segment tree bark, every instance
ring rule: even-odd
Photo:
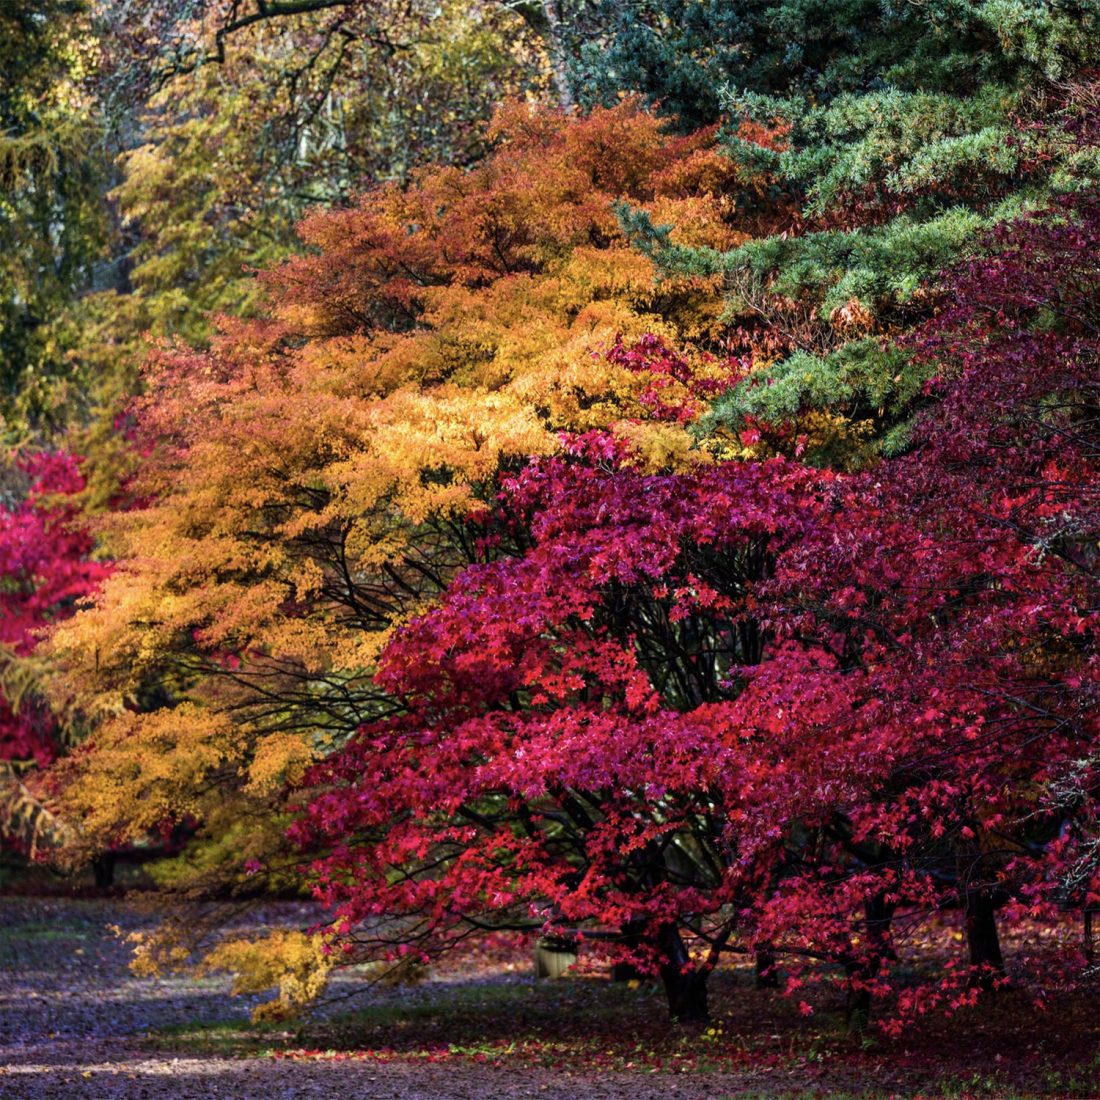
[[[769,950],[761,949],[755,953],[754,970],[754,985],[755,989],[778,988],[779,984],[779,977],[776,958]]]
[[[994,899],[987,888],[968,890],[966,897],[966,930],[971,964],[975,969],[975,980],[982,988],[991,989],[994,983],[1004,972],[1004,962],[996,923]]]
[[[707,985],[709,970],[693,963],[684,944],[678,928],[674,925],[666,925],[660,931],[658,940],[664,960],[659,971],[669,1004],[670,1014],[673,1020],[684,1023],[702,1023],[709,1020]]]
[[[972,842],[958,850],[957,869],[958,888],[964,908],[966,933],[974,984],[986,989],[991,989],[996,979],[1004,974],[1004,964],[995,917],[997,885],[990,881],[983,854],[977,844]]]
[[[618,941],[620,945],[632,950],[636,950],[643,946],[646,921],[629,921],[624,924]],[[625,982],[651,980],[652,975],[647,975],[632,962],[626,961],[618,961],[613,964],[611,972],[611,981],[620,983]]]
[[[849,984],[846,1009],[847,1024],[850,1031],[862,1031],[869,1024],[871,1011],[871,992],[862,984],[868,977],[867,963],[847,961],[844,965]]]
[[[891,923],[897,905],[887,902],[883,894],[875,894],[865,900],[865,930],[867,950],[863,957],[846,962],[846,972],[850,984],[847,1009],[849,1028],[859,1030],[867,1026],[870,1020],[872,1005],[872,995],[866,984],[877,975],[884,960],[896,958],[890,937]]]
[[[560,0],[542,0],[542,9],[546,24],[546,36],[549,59],[560,106],[565,110],[571,110],[575,105],[568,69],[568,59]]]
[[[92,867],[96,888],[108,888],[114,885],[115,857],[114,852],[106,852],[92,859]]]
[[[873,953],[873,959],[876,969],[883,959],[897,959],[890,937],[892,918],[897,906],[893,903],[888,903],[883,894],[876,894],[865,901],[865,916],[868,941]]]

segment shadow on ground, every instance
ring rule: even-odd
[[[1100,1097],[1100,1015],[1085,997],[1041,1013],[1023,991],[1013,991],[950,1019],[930,1019],[898,1040],[847,1032],[839,1005],[822,996],[806,1018],[791,999],[753,988],[749,971],[733,967],[716,976],[712,997],[715,1015],[710,1028],[672,1028],[658,990],[646,984],[613,985],[601,973],[535,983],[522,947],[459,959],[413,989],[370,987],[352,973],[337,981],[334,998],[314,1019],[294,1025],[252,1025],[248,1018],[255,1001],[228,998],[228,979],[138,979],[127,972],[127,946],[106,930],[113,923],[132,930],[153,919],[117,899],[92,901],[0,898],[0,1100],[37,1100],[42,1097],[231,1097],[235,1100],[280,1100],[284,1097],[354,1097],[358,1100],[499,1100],[544,1096],[596,1100],[851,1097]],[[292,903],[265,908],[263,924],[308,925],[310,911]]]

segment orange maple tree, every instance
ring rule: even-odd
[[[689,431],[701,397],[731,373],[715,278],[659,277],[651,261],[630,247],[615,213],[617,201],[645,210],[681,243],[725,250],[763,228],[749,216],[768,181],[748,175],[716,151],[713,130],[675,137],[635,101],[578,118],[520,103],[502,108],[493,125],[494,153],[472,169],[436,168],[420,172],[409,186],[380,186],[346,209],[314,213],[300,228],[307,252],[260,276],[271,306],[262,321],[225,320],[209,352],[164,345],[146,364],[146,394],[135,406],[137,440],[147,453],[131,490],[141,504],[106,521],[102,534],[121,564],[95,603],[56,633],[52,646],[63,667],[57,690],[98,722],[71,793],[91,836],[117,838],[189,814],[206,824],[207,855],[176,866],[235,875],[243,862],[282,844],[281,829],[257,829],[256,821],[278,822],[282,785],[393,704],[373,687],[372,668],[389,631],[433,600],[457,570],[491,552],[464,520],[495,493],[495,478],[527,457],[557,451],[562,431],[606,430],[621,441],[639,470],[685,468],[713,460]]]

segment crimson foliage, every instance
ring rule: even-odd
[[[875,994],[897,993],[891,1026],[936,1004],[960,1005],[1004,979],[998,924],[1013,929],[1019,966],[1034,963],[1046,988],[1081,974],[1080,945],[1069,938],[1072,912],[1100,904],[1097,617],[1100,613],[1100,469],[1100,201],[1088,198],[996,231],[989,256],[954,273],[942,313],[913,340],[913,352],[935,364],[937,401],[921,420],[908,455],[859,476],[834,476],[786,462],[727,464],[675,476],[642,476],[600,435],[573,439],[566,457],[538,461],[505,485],[496,512],[481,517],[486,548],[505,530],[525,554],[469,568],[451,587],[441,607],[404,628],[385,651],[378,681],[404,703],[402,716],[363,727],[347,749],[318,768],[295,838],[313,851],[319,894],[336,907],[347,947],[438,948],[473,926],[598,930],[635,964],[661,971],[676,1016],[706,1015],[705,977],[723,950],[753,951],[797,988],[819,961],[843,975],[858,1010]],[[894,965],[908,932],[937,914],[964,916],[970,958],[934,980],[900,985]],[[1028,928],[1056,932],[1026,941]]]
[[[85,485],[75,457],[63,451],[36,453],[21,460],[20,471],[30,484],[14,503],[0,505],[0,646],[17,659],[32,654],[45,627],[70,613],[79,599],[90,594],[105,576],[109,566],[92,558],[93,538],[77,521],[79,509],[73,498]],[[57,756],[56,725],[44,706],[29,698],[16,707],[0,692],[0,760],[34,761],[43,766]]]
[[[316,867],[326,901],[342,903],[341,917],[349,926],[401,913],[416,917],[397,936],[444,939],[472,921],[496,927],[578,926],[585,922],[629,930],[642,962],[670,965],[693,976],[680,931],[705,925],[719,949],[733,930],[724,909],[741,898],[736,820],[745,797],[743,735],[733,717],[741,667],[758,661],[763,638],[747,606],[752,583],[767,574],[777,552],[804,535],[804,517],[812,508],[814,475],[782,462],[724,467],[702,474],[646,477],[618,467],[613,443],[591,436],[576,442],[574,456],[536,463],[505,487],[505,509],[529,527],[533,545],[527,555],[469,569],[453,585],[442,607],[407,627],[387,649],[378,680],[407,703],[403,717],[365,727],[345,753],[327,762],[313,778],[332,787],[315,797],[298,839],[337,845]],[[691,1010],[673,990],[675,1012]]]
[[[990,240],[994,253],[959,270],[947,295],[952,304],[914,340],[916,353],[938,363],[941,399],[924,418],[908,456],[849,482],[832,520],[786,559],[780,584],[792,614],[784,629],[815,637],[830,649],[853,692],[854,707],[829,747],[862,758],[865,788],[849,806],[839,806],[831,834],[850,863],[860,867],[861,888],[882,921],[897,908],[911,917],[946,906],[964,910],[972,964],[994,980],[1003,963],[995,913],[1018,932],[1024,918],[1068,930],[1064,912],[1097,906],[1097,630],[1100,607],[1100,500],[1096,491],[1100,445],[1100,264],[1100,202],[1092,197],[998,230]],[[1036,957],[1045,986],[1080,967],[1079,943],[1055,937],[1065,968]],[[904,996],[911,1007],[959,996],[949,984]],[[876,971],[883,958],[864,959]]]

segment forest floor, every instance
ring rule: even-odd
[[[204,977],[138,979],[127,970],[128,948],[107,926],[133,930],[153,920],[152,915],[124,899],[0,898],[0,1100],[102,1097],[279,1099],[314,1097],[378,1100],[508,1100],[529,1096],[578,1100],[718,1100],[727,1097],[785,1098],[1100,1097],[1100,1016],[1095,999],[1083,999],[1041,1014],[1023,991],[1010,990],[949,1020],[930,1019],[898,1040],[846,1031],[841,1006],[822,995],[806,1017],[791,999],[753,988],[748,970],[733,968],[716,975],[712,996],[714,1019],[709,1029],[670,1027],[659,991],[647,985],[611,984],[597,963],[556,981],[534,981],[527,948],[509,941],[493,941],[432,971],[425,982],[404,990],[371,985],[353,971],[338,978],[325,1005],[309,1020],[289,1025],[252,1025],[248,1018],[255,999],[228,997],[228,979]],[[249,917],[256,925],[305,926],[311,918],[307,906],[278,902]]]

